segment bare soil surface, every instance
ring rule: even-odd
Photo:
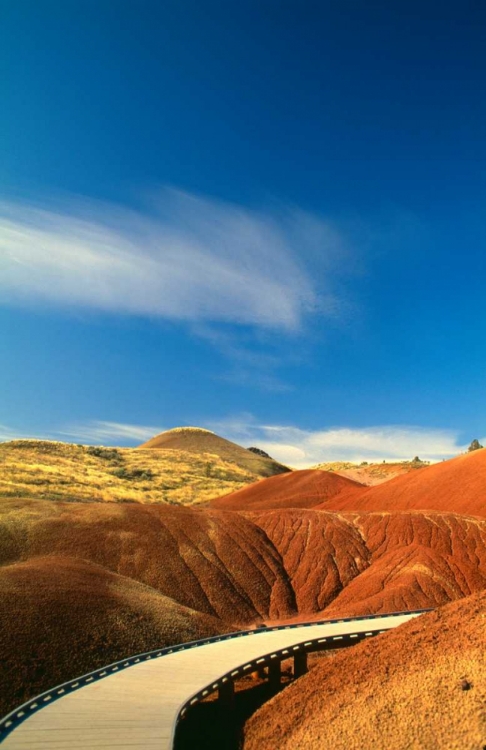
[[[113,572],[138,581],[192,609],[237,624],[258,621],[265,617],[284,618],[295,612],[293,593],[278,553],[261,528],[238,514],[213,511],[204,512],[180,507],[131,504],[62,503],[28,500],[3,500],[0,504],[0,562],[11,563],[46,555],[68,556],[91,561]]]
[[[231,629],[220,620],[185,607],[151,588],[133,580],[110,572],[100,566],[83,560],[57,556],[49,556],[0,567],[0,716],[42,691],[127,656],[184,641],[210,636]]]
[[[280,554],[295,595],[297,611],[295,621],[417,609],[437,606],[486,587],[486,522],[474,517],[468,518],[454,514],[422,513],[373,513],[339,514],[308,510],[285,510],[248,514],[254,522],[261,526]]]
[[[137,504],[77,503],[3,499],[0,504],[0,689],[11,707],[21,699],[115,658],[222,629],[232,630],[268,622],[314,620],[437,606],[486,588],[486,520],[450,514],[409,512],[397,513],[332,513],[302,509],[269,510],[250,513]],[[24,694],[11,676],[21,675]],[[69,661],[71,643],[75,658]]]

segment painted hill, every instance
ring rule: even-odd
[[[280,555],[294,593],[298,615],[293,620],[306,620],[435,607],[486,587],[486,521],[450,514],[426,513],[369,513],[337,514],[311,510],[289,510],[247,514],[252,521],[261,527]]]
[[[157,503],[189,505],[205,502],[217,495],[234,491],[258,480],[269,471],[268,464],[241,448],[246,458],[253,457],[253,463],[248,461],[249,468],[214,453],[197,453],[187,450],[162,450],[85,446],[52,441],[28,440],[17,440],[0,443],[0,497],[32,497],[57,501]]]
[[[58,681],[56,655],[60,641],[73,639],[73,662],[58,660],[63,677],[72,677],[120,654],[143,650],[153,643],[179,642],[196,632],[250,626],[257,623],[309,619],[435,606],[486,587],[486,520],[439,513],[332,513],[302,509],[265,510],[249,513],[158,505],[98,503],[72,503],[10,498],[0,501],[0,662],[0,694],[12,695],[7,686],[14,671],[25,677],[32,670],[32,683],[25,683],[23,697]],[[38,640],[42,645],[36,662],[31,650]]]
[[[127,656],[179,642],[213,635],[228,629],[221,621],[182,606],[149,587],[84,560],[50,555],[0,567],[0,715],[45,689]]]
[[[203,512],[175,506],[60,503],[30,500],[23,501],[5,500],[0,504],[0,565],[47,555],[68,556],[90,561],[110,571],[144,584],[187,607],[232,623],[236,625],[260,620],[266,617],[284,618],[295,612],[292,592],[288,584],[279,556],[260,528],[238,514],[218,512]]]
[[[481,449],[428,467],[417,472],[411,472],[404,476],[396,478],[385,484],[373,487],[360,494],[344,493],[339,497],[330,497],[320,507],[326,510],[346,511],[353,510],[385,511],[400,510],[433,510],[447,512],[461,513],[486,517],[486,449]]]
[[[265,620],[280,620],[317,615],[368,613],[441,604],[486,587],[486,521],[449,514],[429,513],[366,513],[336,514],[312,510],[290,509],[241,513],[162,506],[60,503],[4,500],[0,507],[0,564],[10,565],[48,555],[73,558],[94,563],[115,574],[129,578],[189,608],[237,626]]]
[[[310,508],[320,504],[343,493],[351,495],[364,491],[364,487],[353,481],[333,473],[316,470],[302,470],[266,479],[222,497],[215,498],[210,502],[211,507],[229,510],[239,510],[243,511],[282,508]]]
[[[420,461],[385,462],[375,463],[331,462],[318,464],[311,468],[326,471],[331,471],[365,485],[370,486],[374,486],[388,481],[398,476],[427,467],[429,463]]]
[[[198,454],[213,454],[224,460],[229,461],[260,477],[267,477],[290,471],[288,467],[282,465],[272,459],[248,450],[234,443],[219,436],[213,432],[199,427],[179,427],[161,433],[142,445],[139,449],[178,450]]]
[[[36,500],[3,499],[0,505],[0,689],[2,712],[63,679],[71,678],[119,657],[258,622],[270,616],[279,619],[296,613],[293,594],[278,554],[261,529],[235,513],[205,513],[173,506],[100,503],[67,503]]]
[[[486,725],[484,711],[486,695],[486,671],[484,667],[484,645],[486,641],[486,592],[482,592],[423,616],[389,632],[338,653],[315,668],[262,707],[246,724],[244,750],[295,750],[331,750],[344,747],[354,750],[405,750],[409,748],[484,748],[486,744]]]

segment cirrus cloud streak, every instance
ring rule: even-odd
[[[203,420],[200,425],[246,447],[253,446],[262,448],[276,459],[294,468],[304,469],[317,464],[334,461],[360,462],[412,460],[417,454],[422,460],[437,461],[451,458],[467,451],[468,443],[460,443],[458,431],[443,429],[423,428],[415,426],[375,426],[368,428],[354,428],[342,427],[331,429],[307,430],[292,426],[261,424],[249,413],[236,417],[219,420]],[[168,428],[146,425],[99,420],[92,420],[69,425],[54,431],[29,433],[0,424],[0,441],[30,438],[64,440],[69,438],[95,444],[136,446],[148,440]],[[486,444],[486,436],[478,438],[481,444]]]
[[[336,461],[360,462],[365,460],[371,462],[384,460],[391,461],[412,460],[417,454],[423,460],[436,461],[451,458],[467,450],[467,444],[461,444],[458,432],[453,430],[428,428],[413,426],[375,426],[367,428],[342,427],[318,430],[307,430],[292,426],[265,424],[260,424],[250,415],[244,415],[239,418],[210,423],[211,428],[230,439],[248,446],[254,445],[266,451],[276,459],[295,468],[303,469],[320,463]]]
[[[65,308],[81,308],[191,322],[220,322],[291,331],[299,330],[306,316],[317,313],[332,316],[339,314],[340,302],[331,290],[332,270],[326,269],[318,285],[305,267],[306,250],[315,255],[317,245],[323,259],[334,256],[340,243],[339,235],[322,219],[296,209],[274,212],[259,212],[168,189],[160,192],[148,211],[137,211],[91,201],[66,201],[52,208],[3,201],[0,205],[0,297],[3,304],[30,305],[47,304]]]

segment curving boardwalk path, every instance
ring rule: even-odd
[[[260,667],[266,667],[270,678],[279,681],[280,660],[293,656],[297,674],[306,670],[306,652],[346,646],[400,625],[421,612],[404,613],[246,632],[211,642],[198,642],[171,652],[167,649],[141,657],[139,663],[125,661],[106,669],[107,677],[99,669],[95,678],[88,676],[69,686],[52,691],[12,713],[13,723],[3,719],[4,738],[1,750],[67,750],[84,749],[171,750],[176,726],[186,708],[214,690],[219,690],[221,699],[231,701],[233,680]]]

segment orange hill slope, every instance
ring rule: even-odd
[[[302,509],[283,509],[245,513],[133,504],[77,503],[3,499],[0,505],[0,694],[10,695],[11,673],[20,674],[17,686],[28,691],[57,682],[62,666],[62,676],[72,677],[116,656],[168,642],[180,642],[197,632],[298,618],[302,620],[435,606],[486,587],[486,520],[450,514],[409,512],[397,513],[332,513]],[[69,670],[68,652],[71,639],[75,655]],[[41,638],[43,644],[36,657],[34,649]]]
[[[469,594],[486,586],[486,521],[449,514],[429,513],[360,513],[338,514],[304,509],[287,509],[243,513],[158,506],[57,503],[9,500],[0,505],[0,564],[9,565],[48,555],[75,558],[102,566],[105,570],[140,583],[182,605],[236,626],[291,618],[377,612],[432,606]]]
[[[216,511],[203,512],[176,506],[92,503],[54,503],[46,501],[4,499],[0,504],[0,564],[12,563],[39,556],[52,555],[69,556],[91,561],[110,571],[142,583],[187,607],[238,625],[268,618],[284,618],[295,613],[293,595],[278,553],[261,529],[239,514]]]
[[[382,511],[403,510],[434,510],[486,517],[486,449],[481,449],[391,480],[384,484],[370,488],[361,493],[344,493],[340,496],[327,498],[320,507],[326,510],[352,511],[357,510]]]
[[[367,489],[358,483],[334,473],[317,470],[300,470],[257,482],[228,495],[213,499],[210,503],[211,507],[229,510],[239,510],[244,511],[283,508],[311,508],[340,495],[344,492],[352,497],[354,493],[361,493]]]
[[[197,639],[229,630],[221,621],[185,607],[145,585],[108,571],[90,562],[66,557],[48,556],[0,567],[0,716],[38,693],[55,685],[127,656],[189,640]]]
[[[176,450],[182,450],[190,453],[201,454],[215,454],[225,460],[230,461],[247,470],[259,476],[266,477],[291,471],[290,469],[272,459],[259,455],[217,435],[213,432],[202,428],[194,427],[179,427],[161,433],[140,446],[139,449]]]
[[[452,514],[427,513],[361,513],[337,514],[320,511],[287,509],[257,512],[245,515],[261,527],[280,555],[295,596],[298,614],[293,620],[308,620],[433,607],[470,594],[486,587],[486,521]]]
[[[350,750],[407,750],[411,748],[459,748],[481,750],[486,747],[486,675],[484,649],[486,641],[486,592],[482,592],[411,621],[394,630],[340,652],[313,669],[263,706],[246,724],[244,750],[336,750],[341,747]]]

